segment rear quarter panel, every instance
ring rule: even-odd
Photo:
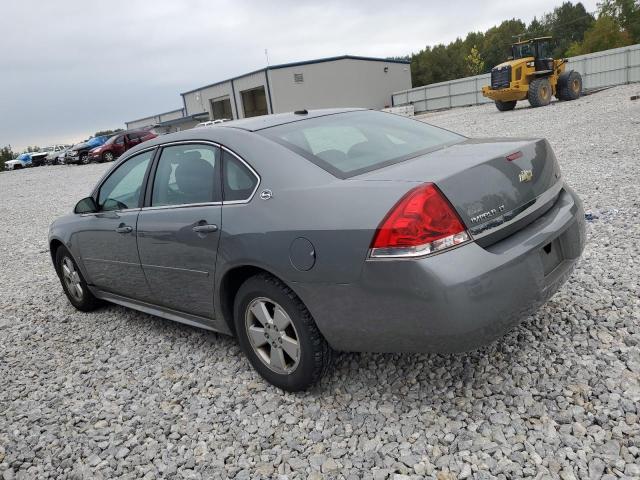
[[[219,136],[219,142],[230,148],[243,158],[259,173],[261,180],[255,196],[248,204],[228,205],[223,207],[221,236],[216,276],[220,277],[231,268],[243,265],[254,265],[269,271],[289,284],[300,282],[349,283],[358,279],[376,228],[390,209],[414,184],[407,182],[340,180],[310,162],[279,145],[256,134],[237,130]],[[298,237],[306,238],[313,244],[315,252],[315,265],[308,271],[297,270],[290,260],[290,244]],[[271,190],[273,194],[269,200],[262,200],[259,193],[266,189]],[[236,129],[220,128],[229,131]]]

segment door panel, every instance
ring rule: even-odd
[[[98,213],[80,217],[85,224],[77,235],[81,258],[87,271],[89,282],[104,290],[140,300],[149,301],[151,296],[139,259],[137,243],[137,224],[144,188],[144,184],[154,151],[147,151],[129,158],[112,172],[101,185],[97,197],[97,202],[100,209]]]
[[[221,213],[220,154],[218,147],[206,144],[189,143],[164,147],[159,157],[150,191],[149,206],[141,211],[138,221],[138,249],[143,270],[157,303],[166,307],[211,319],[215,316],[213,299],[215,266],[220,232]]]
[[[142,266],[154,296],[154,302],[170,308],[213,319],[213,303],[214,275],[218,244],[221,214],[220,205],[188,207],[142,210],[138,222],[138,244]],[[197,232],[192,229],[206,224],[218,226],[218,230],[207,232]]]
[[[136,227],[139,210],[121,212],[115,211],[101,213],[85,217],[85,226],[78,236],[81,256],[89,277],[89,281],[100,289],[126,296],[143,300],[150,301],[151,297],[145,277],[140,265],[137,247],[136,232]],[[127,227],[132,228],[129,232]]]

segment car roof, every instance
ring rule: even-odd
[[[218,128],[233,128],[242,129],[248,131],[255,131],[280,125],[318,117],[354,111],[367,110],[362,108],[335,108],[331,109],[301,110],[295,112],[291,112],[253,117],[225,122],[220,123],[215,126]]]

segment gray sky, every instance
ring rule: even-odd
[[[214,0],[113,0],[106,2],[87,0],[0,0],[0,145],[11,144],[15,150],[28,146],[80,141],[99,129],[123,127],[125,121],[182,107],[180,92],[259,68],[266,64],[264,50],[268,48],[270,64],[347,54],[383,57],[408,54],[437,43],[446,43],[471,31],[482,31],[507,19],[515,17],[528,21],[554,9],[562,0],[523,0],[474,2],[470,0],[432,1],[423,0],[389,1],[374,0],[357,2],[290,0],[280,1]],[[596,10],[596,0],[582,1],[589,12]]]

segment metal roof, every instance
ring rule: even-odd
[[[152,119],[160,116],[181,111],[182,111],[184,115],[184,108],[180,108],[164,112],[162,113],[151,115],[128,121],[125,122],[126,124],[148,119]]]
[[[385,59],[381,58],[360,56],[346,55],[341,56],[327,57],[313,60],[294,62],[269,66],[240,75],[233,77],[200,87],[181,93],[182,96],[215,86],[261,72],[265,72],[268,70],[273,70],[298,66],[336,61],[345,59],[382,62],[387,63],[391,63],[410,64],[411,62],[407,60]]]
[[[185,116],[175,119],[167,120],[159,123],[155,123],[154,126],[161,126],[176,125],[184,123],[195,120],[202,120],[206,117],[208,120],[209,116],[208,112],[203,112]]]

